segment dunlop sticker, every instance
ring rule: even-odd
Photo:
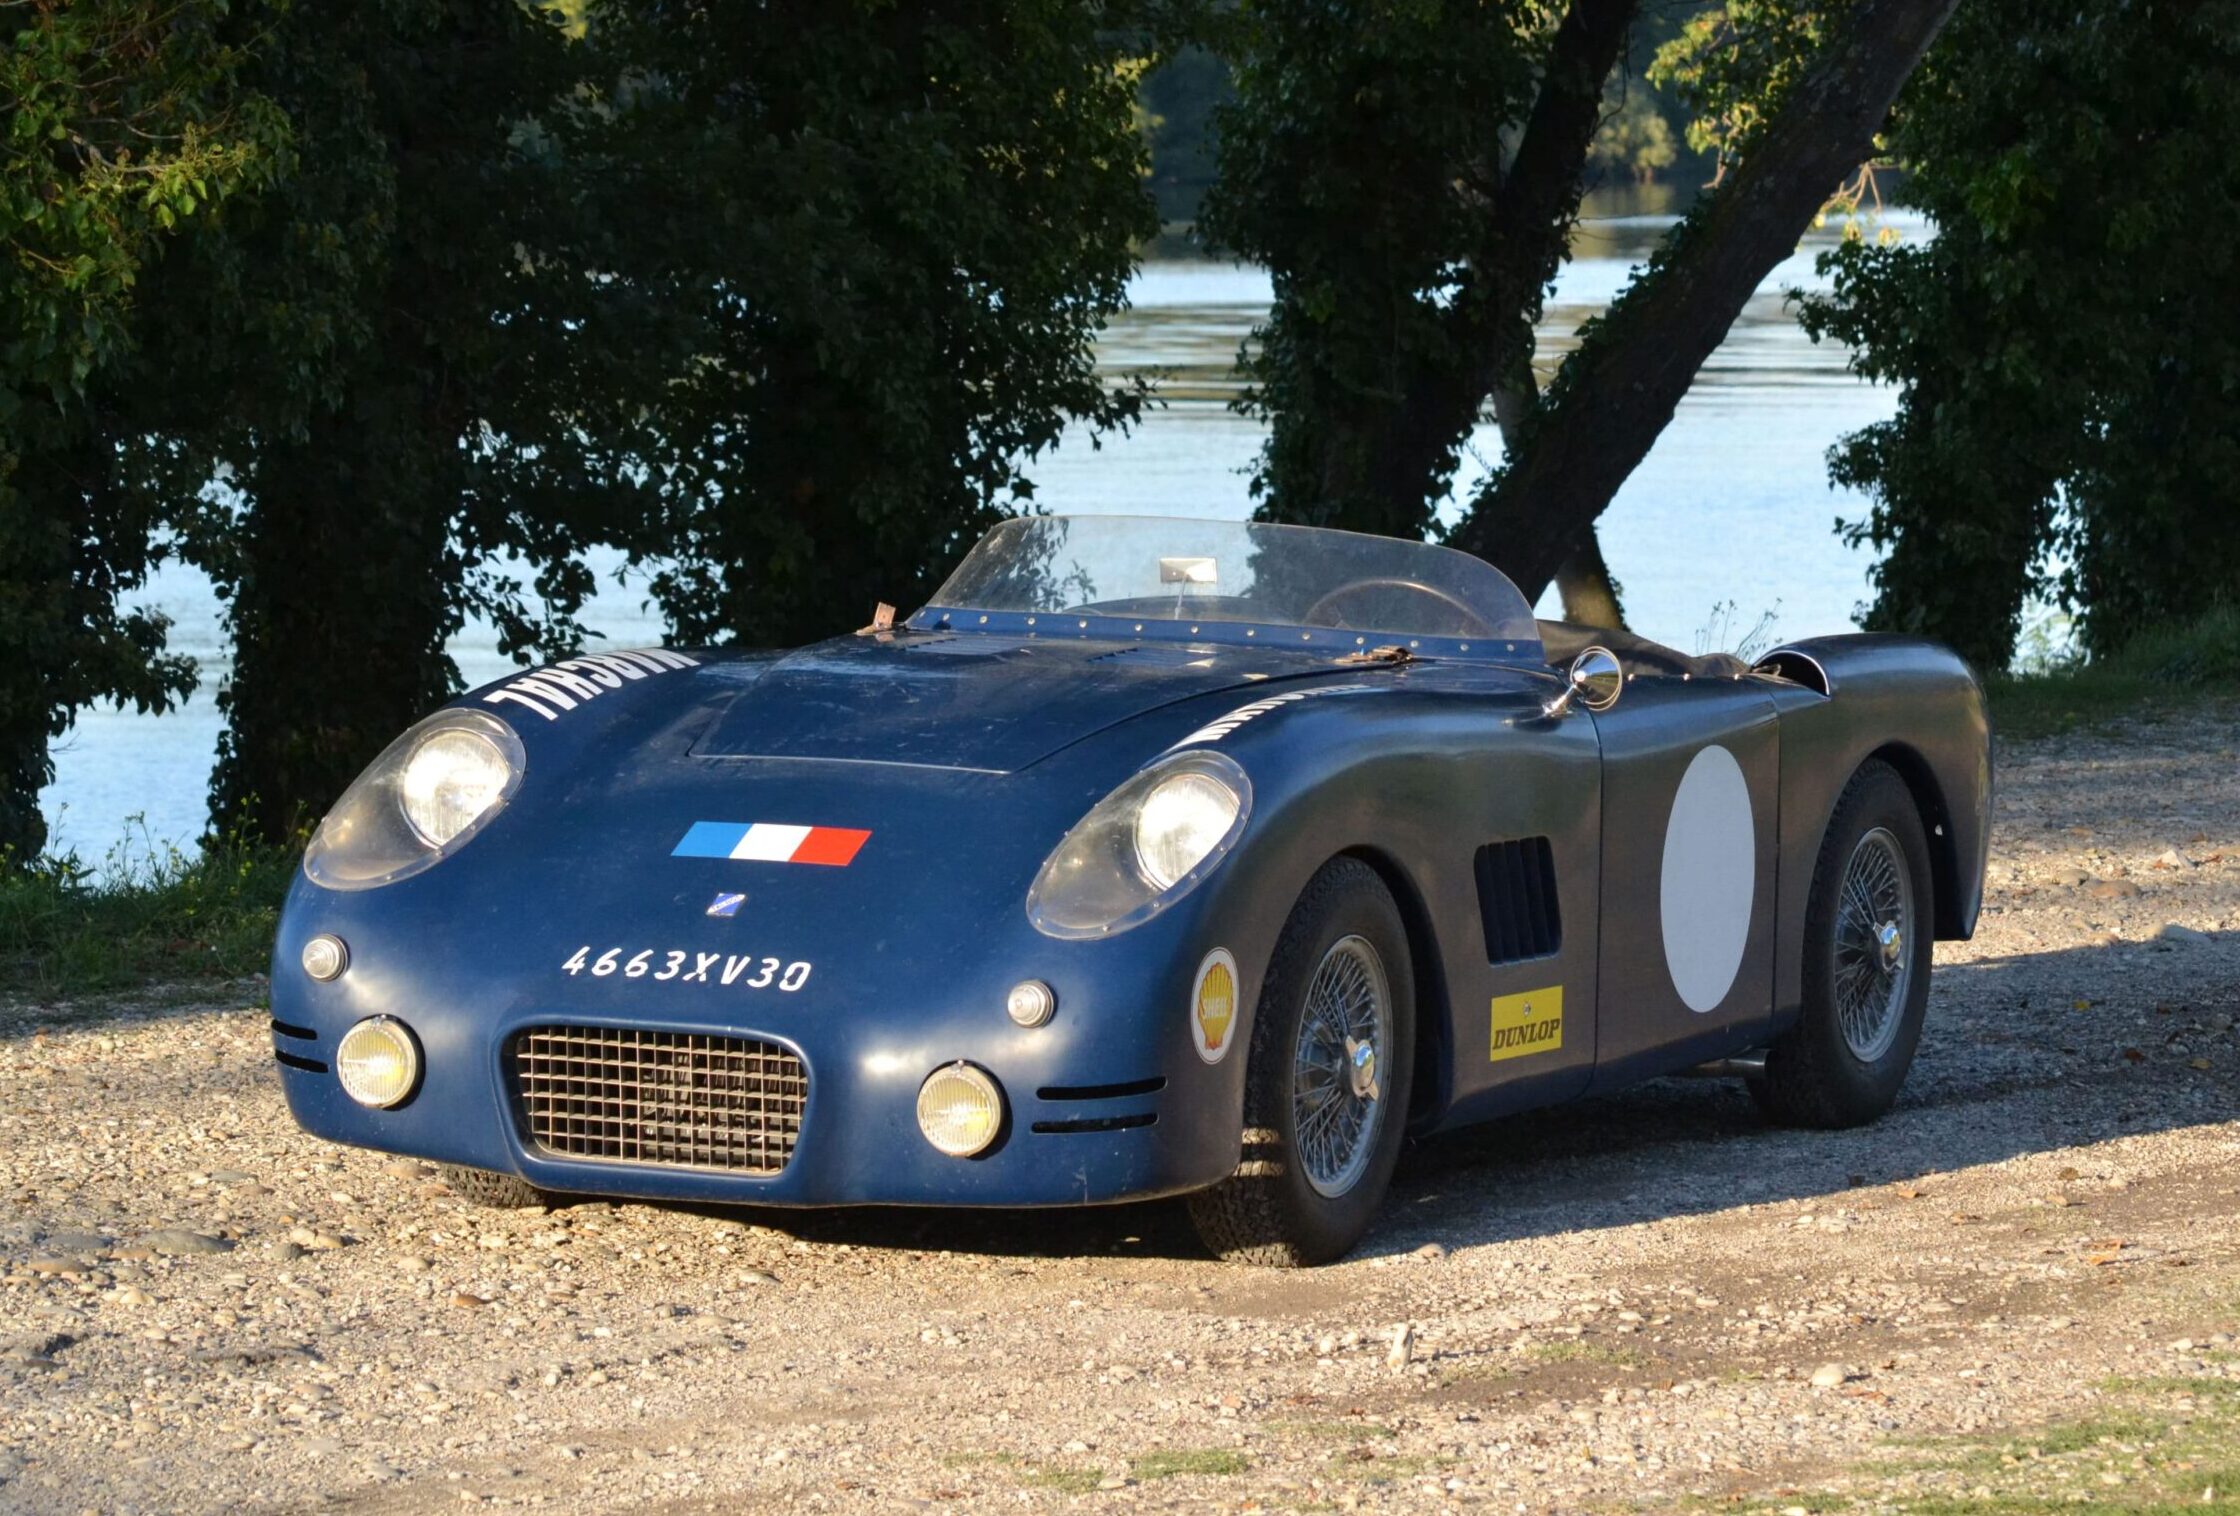
[[[1498,1061],[1558,1051],[1563,1043],[1563,991],[1560,985],[1518,994],[1493,998],[1491,1005],[1490,1061]]]
[[[1226,949],[1216,948],[1202,961],[1192,988],[1190,1014],[1193,1042],[1200,1057],[1208,1064],[1217,1064],[1227,1055],[1238,1020],[1238,976],[1234,958]]]

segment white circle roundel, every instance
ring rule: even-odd
[[[1665,839],[1660,884],[1662,936],[1668,970],[1682,1001],[1696,1013],[1710,1013],[1728,996],[1743,960],[1754,898],[1756,844],[1750,795],[1739,764],[1727,749],[1713,744],[1700,751],[1689,765],[1676,792]]]

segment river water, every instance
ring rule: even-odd
[[[1832,530],[1836,517],[1862,514],[1862,502],[1828,485],[1824,454],[1843,434],[1890,415],[1894,397],[1849,375],[1841,350],[1808,342],[1785,307],[1785,290],[1819,286],[1812,262],[1838,233],[1818,230],[1766,282],[1602,521],[1603,544],[1635,629],[1692,652],[1728,646],[1770,615],[1768,632],[1789,637],[1848,629],[1868,590],[1869,554],[1846,547]],[[1262,428],[1229,412],[1236,350],[1271,298],[1266,274],[1253,268],[1175,258],[1148,262],[1134,282],[1132,308],[1116,320],[1099,345],[1100,365],[1111,374],[1153,376],[1164,401],[1130,434],[1094,448],[1074,434],[1030,471],[1046,510],[1240,517],[1250,513],[1249,476]],[[228,663],[215,596],[198,572],[167,566],[137,599],[173,617],[172,646],[200,661],[204,686],[180,711],[153,717],[105,708],[85,712],[57,750],[57,779],[41,796],[56,847],[95,862],[120,842],[190,845],[203,828],[205,791],[220,725],[211,696]],[[1576,327],[1611,299],[1672,220],[1667,214],[1590,214],[1549,304],[1539,334],[1544,364],[1568,351]],[[585,617],[614,647],[659,642],[661,626],[636,589],[608,585]],[[506,670],[487,632],[470,627],[452,650],[470,687]],[[1477,433],[1456,485],[1459,499],[1500,455],[1490,423]],[[1901,236],[1924,235],[1920,225],[1889,219]]]

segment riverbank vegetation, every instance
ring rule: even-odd
[[[2183,625],[2150,629],[2120,644],[2116,650],[2093,658],[2077,652],[2045,667],[1996,676],[1986,683],[1996,729],[2003,738],[2020,741],[2098,726],[2129,716],[2152,720],[2161,712],[2195,707],[2203,702],[2240,702],[2240,606],[2227,605]]]
[[[1750,296],[1826,207],[1868,203],[1861,164],[1897,161],[1934,240],[1855,239],[1803,319],[1900,392],[1898,419],[1845,441],[1833,469],[1872,503],[1850,532],[1884,551],[1869,623],[1947,638],[1988,670],[2009,666],[2020,605],[2041,599],[2075,616],[2097,691],[2122,689],[2126,642],[2214,609],[2240,566],[2237,158],[2216,147],[2240,100],[2240,0],[2157,6],[2039,0],[1950,0],[1528,0],[1297,5],[1278,0],[800,0],[750,7],[613,0],[462,6],[443,0],[77,0],[0,9],[0,548],[0,867],[69,891],[37,806],[55,740],[94,702],[169,710],[204,677],[134,596],[167,557],[209,574],[230,636],[212,830],[258,847],[288,844],[390,737],[459,687],[446,641],[473,621],[523,663],[577,650],[592,547],[618,551],[678,642],[786,645],[862,625],[876,603],[919,599],[989,522],[1034,505],[1035,462],[1069,429],[1093,441],[1133,425],[1156,396],[1099,377],[1093,345],[1174,196],[1203,192],[1202,246],[1268,267],[1276,301],[1239,360],[1269,439],[1255,486],[1268,517],[1448,540],[1591,621],[1622,621],[1594,527]],[[1535,351],[1533,328],[1591,185],[1686,163],[1675,134],[1715,180],[1560,366]],[[1452,518],[1465,443],[1490,411],[1506,452]]]
[[[35,867],[0,872],[0,999],[49,1003],[159,986],[185,989],[247,980],[267,972],[279,906],[295,873],[300,850],[292,846],[225,841],[209,844],[191,854],[138,833],[117,843],[97,865],[74,855],[42,859]]]

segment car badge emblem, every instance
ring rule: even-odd
[[[747,897],[743,892],[717,892],[707,907],[705,914],[711,917],[734,918]]]

